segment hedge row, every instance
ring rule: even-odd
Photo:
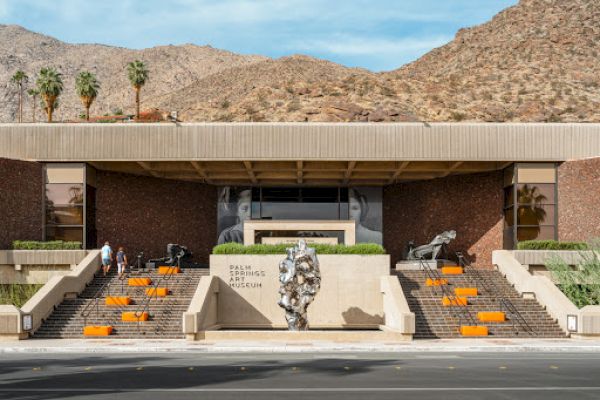
[[[239,255],[246,254],[250,255],[271,254],[285,254],[287,248],[292,246],[288,244],[280,244],[274,245],[258,244],[247,246],[237,243],[227,243],[213,247],[213,254],[226,254]],[[358,244],[350,246],[342,245],[313,244],[308,246],[316,249],[317,255],[322,254],[348,254],[371,255],[386,254],[385,250],[381,245],[375,244]]]
[[[82,243],[77,241],[48,241],[45,242],[41,241],[21,241],[17,240],[12,242],[13,249],[18,250],[78,250],[82,248]]]
[[[519,242],[517,246],[518,250],[588,250],[588,244],[584,242],[561,242],[553,240],[532,240],[528,241]]]

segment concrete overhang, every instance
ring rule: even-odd
[[[177,123],[144,124],[130,123],[104,124],[4,124],[0,125],[0,157],[45,162],[87,162],[99,169],[174,179],[197,180],[215,184],[344,184],[383,185],[401,181],[429,179],[456,174],[498,170],[514,162],[556,162],[600,156],[600,124],[452,123]]]

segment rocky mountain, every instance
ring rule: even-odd
[[[142,108],[158,108],[162,110],[178,110],[181,119],[188,121],[507,121],[600,122],[600,0],[521,0],[519,4],[501,12],[489,22],[472,28],[460,30],[453,41],[394,71],[377,73],[298,55],[276,59],[264,57],[239,55],[211,48],[191,45],[157,47],[143,50],[133,50],[97,45],[72,45],[13,26],[0,26],[0,121],[14,121],[17,107],[15,88],[9,84],[9,77],[20,67],[32,77],[41,66],[52,65],[60,69],[65,78],[66,87],[58,114],[59,119],[74,119],[83,110],[73,88],[74,75],[83,68],[97,72],[102,84],[102,92],[91,112],[101,114],[115,108],[133,112],[133,93],[126,80],[125,64],[134,59],[143,59],[150,67],[151,79],[142,92]],[[27,104],[24,118],[30,118]]]

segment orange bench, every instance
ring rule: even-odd
[[[468,299],[465,297],[459,297],[449,298],[448,296],[444,296],[442,300],[443,307],[444,306],[466,306],[468,303]]]
[[[462,297],[469,296],[477,296],[478,294],[478,289],[476,288],[455,288],[455,290],[454,291],[456,296],[464,296]]]
[[[478,312],[477,316],[480,321],[485,322],[503,322],[507,319],[504,312]]]
[[[158,269],[158,274],[165,275],[174,274],[178,274],[181,272],[179,267],[160,266]]]
[[[128,281],[128,286],[147,286],[151,284],[151,279],[149,278],[129,278]]]
[[[83,330],[84,337],[85,336],[108,336],[112,334],[113,328],[112,326],[85,326]]]
[[[148,312],[143,312],[139,315],[136,315],[136,312],[123,312],[122,315],[122,321],[125,322],[131,322],[146,321],[150,318]]]
[[[146,294],[147,296],[151,296],[164,297],[168,295],[168,289],[166,288],[149,288],[147,289],[146,290]]]
[[[488,328],[485,326],[461,326],[460,329],[460,334],[463,336],[488,336],[489,332],[488,333]]]
[[[426,282],[426,286],[438,286],[447,285],[448,283],[447,279],[435,279],[427,278]]]
[[[463,274],[463,268],[459,266],[445,266],[441,268],[441,271],[443,275],[458,275]]]
[[[110,306],[122,306],[129,305],[131,302],[131,298],[127,296],[109,296],[105,298],[105,305]]]

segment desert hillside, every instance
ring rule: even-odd
[[[64,120],[76,118],[83,111],[73,87],[75,73],[84,68],[97,73],[103,89],[92,112],[99,116],[116,108],[133,113],[133,94],[126,80],[125,64],[139,58],[148,64],[151,76],[142,96],[142,109],[155,107],[165,110],[177,110],[184,121],[507,121],[600,122],[600,0],[521,0],[519,4],[503,11],[487,23],[459,31],[453,41],[394,71],[375,73],[301,55],[272,59],[266,57],[239,55],[205,46],[185,45],[136,50],[97,45],[68,44],[15,26],[0,26],[0,121],[7,122],[16,120],[17,91],[9,82],[10,76],[20,67],[32,77],[44,65],[56,66],[63,74],[66,86],[57,117]],[[25,104],[25,121],[30,119],[30,102]]]

